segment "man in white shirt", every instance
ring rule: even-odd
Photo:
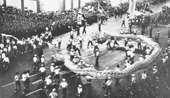
[[[38,61],[37,54],[34,54],[33,60],[34,66],[34,71],[37,71],[38,67]]]
[[[60,69],[57,65],[54,70],[54,79],[57,83],[58,82],[59,85],[60,76],[59,71],[60,73]]]
[[[68,85],[65,79],[62,79],[62,82],[60,84],[60,88],[62,88],[62,92],[63,98],[66,98],[66,92]]]
[[[142,78],[141,79],[143,80],[147,78],[147,75],[145,71],[142,73]]]
[[[40,75],[42,80],[45,81],[46,69],[44,66],[44,64],[41,64],[41,66],[39,70],[40,71]]]
[[[45,80],[47,92],[51,92],[52,86],[52,80],[50,74]]]
[[[18,72],[17,72],[14,77],[15,87],[15,92],[16,92],[21,89],[20,78],[20,76]]]
[[[22,75],[22,79],[24,87],[23,95],[24,94],[25,94],[27,89],[27,85],[26,81],[28,77],[28,76],[26,71],[24,71]]]
[[[58,94],[54,91],[56,91],[56,89],[53,89],[51,93],[49,94],[50,98],[58,98]]]
[[[111,86],[112,84],[111,75],[109,75],[108,78],[107,82],[104,84],[106,85],[105,96],[109,96],[111,93]]]
[[[81,98],[81,96],[83,89],[81,84],[79,84],[77,90],[77,97],[80,98]]]

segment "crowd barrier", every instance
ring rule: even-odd
[[[121,39],[128,38],[129,38],[135,41],[138,40],[139,40],[143,43],[145,43],[153,48],[153,50],[151,54],[146,58],[142,61],[136,61],[135,63],[128,67],[120,71],[110,70],[105,71],[103,72],[104,71],[99,71],[95,69],[87,69],[89,68],[80,69],[77,65],[70,61],[70,56],[66,54],[65,55],[61,55],[60,53],[60,56],[57,54],[61,60],[63,60],[65,62],[65,66],[73,72],[81,75],[86,75],[91,76],[92,79],[103,79],[107,78],[109,74],[111,74],[113,78],[123,78],[128,76],[134,73],[143,69],[145,69],[149,68],[152,64],[152,62],[154,62],[159,57],[161,53],[161,49],[158,43],[157,43],[150,38],[147,37],[142,35],[132,35],[128,34],[126,35],[113,35],[113,37],[116,37]]]

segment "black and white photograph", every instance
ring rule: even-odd
[[[170,98],[170,16],[170,0],[0,0],[0,98]]]

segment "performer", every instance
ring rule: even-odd
[[[88,21],[84,20],[83,30],[82,34],[85,35],[86,35],[86,30],[87,22]]]
[[[106,46],[107,44],[107,49],[111,49],[112,48],[111,45],[111,38],[109,38],[108,37],[107,42]]]
[[[61,47],[62,37],[60,36],[58,40],[58,49],[62,48]]]
[[[79,40],[80,48],[82,48],[83,44],[83,37],[81,36],[79,36]]]
[[[97,40],[95,40],[94,43],[94,51],[93,49],[94,53],[96,49],[99,49]]]
[[[87,47],[88,49],[90,45],[93,46],[92,38],[88,38],[88,42]]]
[[[138,38],[137,43],[137,45],[138,49],[142,49],[141,44],[141,42]]]
[[[126,27],[125,24],[125,18],[123,18],[121,26],[122,28],[123,26]]]
[[[114,43],[113,47],[115,47],[115,45],[118,45],[119,46],[118,42],[116,37],[114,37]]]
[[[101,31],[101,21],[103,20],[99,19],[98,22],[98,29],[100,33]]]

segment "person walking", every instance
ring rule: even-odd
[[[58,40],[58,49],[62,48],[61,47],[62,37],[60,36]]]
[[[79,84],[77,90],[77,98],[81,98],[82,93],[83,89],[81,84]]]
[[[27,75],[27,71],[24,71],[22,75],[22,79],[24,88],[23,94],[26,94],[27,89],[27,85],[26,80],[28,76]]]
[[[56,89],[52,89],[52,92],[49,94],[50,98],[58,98],[58,94],[56,93]]]
[[[68,85],[65,79],[62,79],[62,83],[61,81],[60,86],[59,88],[62,89],[62,94],[63,98],[66,98],[66,94]]]
[[[42,80],[45,81],[46,69],[44,65],[45,64],[41,64],[41,66],[39,70],[40,71],[40,75]]]
[[[150,31],[149,36],[151,39],[152,37],[153,26],[151,24],[149,31]]]
[[[125,18],[123,18],[122,22],[121,27],[126,27],[125,22]]]
[[[15,93],[19,90],[21,89],[20,78],[19,72],[16,72],[15,77],[14,75],[15,88]]]
[[[27,77],[26,81],[26,85],[27,91],[31,90],[29,89],[30,79],[30,70],[27,70],[26,73]]]

